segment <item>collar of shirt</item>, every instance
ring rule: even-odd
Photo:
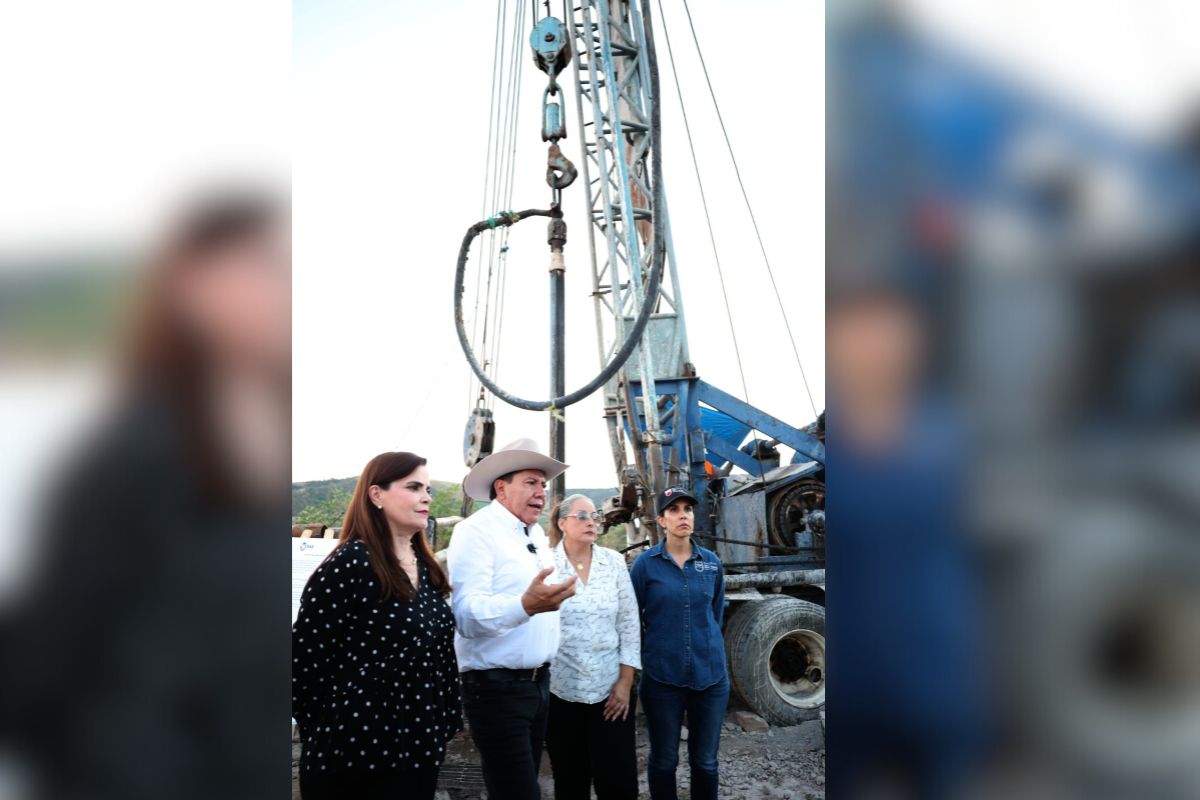
[[[555,566],[547,536],[537,522],[527,525],[495,499],[489,505],[476,514],[485,513],[493,517],[490,526],[500,530],[509,531],[519,542],[522,549],[527,549],[532,544],[534,548],[533,552],[542,568]]]
[[[538,546],[548,545],[540,526],[537,522],[527,525],[497,500],[493,500],[484,510],[494,517],[496,526],[502,529],[514,531],[525,541],[533,543]]]
[[[674,561],[673,556],[667,551],[665,538],[652,548],[650,552],[665,560]],[[702,551],[693,538],[691,538],[692,552],[687,561],[703,560]]]
[[[503,527],[516,529],[521,533],[527,535],[532,527],[537,526],[536,522],[532,525],[528,526],[510,511],[497,499],[492,501],[486,508],[489,513],[497,518],[497,520]]]

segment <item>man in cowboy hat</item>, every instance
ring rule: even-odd
[[[464,491],[473,499],[493,501],[456,527],[447,553],[456,628],[455,644],[462,681],[464,707],[474,742],[479,749],[489,798],[523,800],[541,797],[537,778],[545,732],[549,699],[549,665],[559,646],[559,606],[574,593],[574,576],[561,583],[545,582],[555,571],[546,536],[537,522],[546,504],[546,483],[563,472],[568,466],[539,452],[532,439],[517,439],[476,464],[463,482]]]

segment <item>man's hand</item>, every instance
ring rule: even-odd
[[[576,578],[572,576],[560,584],[543,584],[544,579],[554,572],[554,567],[542,569],[535,577],[522,597],[521,602],[526,613],[531,616],[540,613],[558,610],[564,601],[574,595]]]

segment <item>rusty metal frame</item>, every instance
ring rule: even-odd
[[[578,127],[582,144],[579,162],[586,193],[598,357],[604,364],[624,338],[630,312],[642,305],[643,284],[653,249],[640,243],[638,223],[652,219],[648,159],[653,143],[649,112],[652,106],[644,46],[645,32],[639,8],[626,0],[578,0],[578,4],[563,2],[564,17],[570,20]],[[622,484],[636,483],[643,498],[661,489],[664,479],[660,433],[654,421],[640,430],[627,425],[629,418],[646,417],[658,400],[653,383],[661,376],[655,367],[687,363],[687,341],[674,251],[665,204],[661,210],[668,264],[656,301],[656,320],[674,320],[670,331],[648,331],[635,354],[637,358],[604,387],[604,407],[614,468]],[[665,335],[675,344],[662,366],[656,364],[648,338]],[[642,538],[632,525],[627,529],[632,541]],[[638,441],[629,441],[626,432],[637,430]]]

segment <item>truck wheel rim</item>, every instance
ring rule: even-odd
[[[769,674],[773,690],[789,705],[800,708],[811,708],[824,703],[825,687],[825,638],[811,630],[796,629],[783,634],[773,642],[769,657]]]

